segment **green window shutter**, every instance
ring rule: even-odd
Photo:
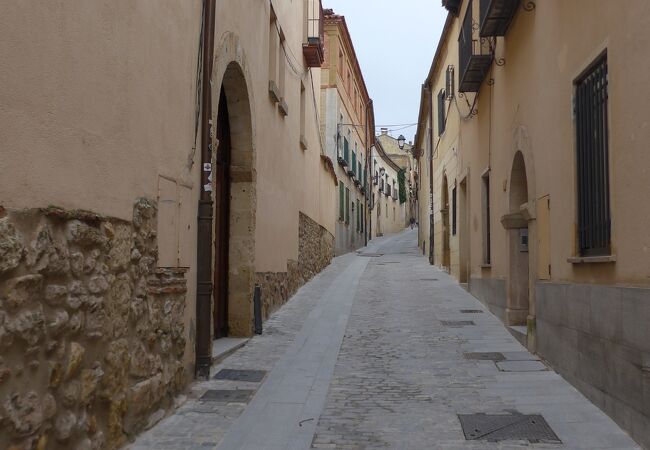
[[[345,223],[349,225],[350,216],[349,218],[350,207],[349,203],[350,199],[350,193],[348,188],[346,188],[345,191]]]
[[[349,144],[347,138],[344,138],[344,160],[347,162],[349,162]]]
[[[344,221],[345,217],[344,202],[344,185],[340,180],[339,183],[339,220]]]
[[[351,169],[354,173],[356,176],[356,154],[353,150],[352,154],[352,158]]]
[[[359,160],[358,164],[358,168],[357,175],[359,180],[361,181],[362,179],[362,172],[361,167],[361,163]]]

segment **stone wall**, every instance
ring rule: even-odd
[[[289,260],[287,266],[287,272],[260,272],[256,274],[255,283],[261,286],[262,296],[262,314],[264,321],[280,307],[303,285],[330,264],[334,254],[334,237],[324,228],[301,212],[299,218],[299,244],[298,261]]]
[[[0,209],[0,449],[114,449],[125,443],[127,439],[164,414],[163,410],[187,382],[181,362],[185,345],[184,312],[186,285],[183,269],[157,269],[156,204],[142,198],[134,205],[132,222],[121,221],[82,211],[67,211],[57,208],[17,211]]]
[[[537,350],[554,368],[625,429],[645,448],[650,448],[650,352],[650,289],[612,286],[554,283],[536,283],[537,315]]]

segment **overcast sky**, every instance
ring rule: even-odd
[[[446,17],[446,11],[438,0],[323,0],[323,8],[334,8],[334,12],[345,16],[370,96],[374,100],[375,120],[377,125],[411,124],[417,122],[420,100],[421,86],[427,76]],[[402,134],[409,140],[413,140],[416,127],[399,130],[393,125],[391,134],[396,137]]]

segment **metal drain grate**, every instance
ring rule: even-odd
[[[461,321],[444,320],[440,320],[441,324],[445,326],[452,327],[454,327],[471,326],[476,324],[472,321],[467,321],[459,320]]]
[[[357,253],[358,256],[363,257],[380,257],[384,255],[381,253]]]
[[[438,281],[438,279],[436,278],[424,278],[420,279],[420,281]]]
[[[230,380],[235,381],[254,382],[258,382],[262,381],[267,371],[261,370],[248,370],[226,369],[221,369],[212,379],[219,380]]]
[[[487,414],[483,413],[475,414],[460,414],[458,415],[466,440],[486,440],[495,442],[509,440],[527,440],[531,443],[561,443],[561,441],[541,415],[524,415],[514,411],[512,414]]]
[[[201,401],[224,402],[240,402],[238,403],[248,402],[253,395],[255,391],[251,390],[207,390],[200,398]]]
[[[471,352],[469,353],[464,353],[464,357],[469,360],[495,361],[503,361],[507,358],[501,353],[497,352]]]
[[[466,314],[479,314],[484,312],[485,311],[474,309],[461,309],[460,312]]]

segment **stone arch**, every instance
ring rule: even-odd
[[[230,134],[229,183],[229,203],[227,299],[227,311],[228,335],[249,336],[253,333],[253,300],[255,267],[256,192],[255,125],[252,109],[254,102],[250,75],[244,51],[238,36],[228,31],[222,36],[215,51],[212,76],[212,99],[213,123],[227,119],[219,116],[217,107],[221,99],[221,95],[225,95]],[[215,167],[219,157],[218,151],[213,154],[213,163]]]

